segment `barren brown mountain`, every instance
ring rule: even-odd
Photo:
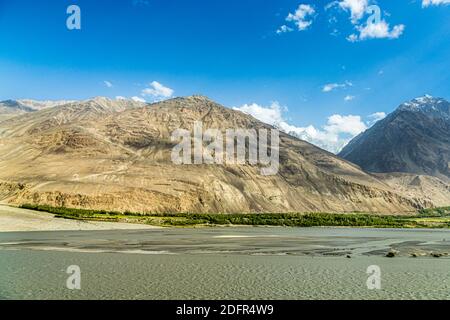
[[[280,170],[276,176],[262,176],[258,166],[246,165],[176,165],[171,160],[171,152],[175,142],[171,142],[171,132],[180,128],[191,130],[195,121],[202,121],[204,129],[271,128],[248,115],[221,106],[202,96],[173,99],[149,105],[129,101],[98,98],[88,101],[71,103],[21,115],[0,122],[0,200],[14,204],[30,203],[69,207],[141,212],[257,213],[262,212],[349,212],[410,213],[420,208],[434,206],[433,200],[402,193],[376,177],[363,171],[357,166],[310,144],[285,134],[280,133]]]
[[[433,176],[422,175],[403,173],[382,173],[375,175],[396,190],[409,197],[419,197],[427,200],[431,202],[436,206],[441,207],[446,207],[450,205],[450,184],[445,181]]]

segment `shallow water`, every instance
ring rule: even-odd
[[[450,295],[450,259],[445,255],[440,259],[431,257],[432,253],[450,254],[450,232],[446,230],[416,230],[328,228],[250,228],[231,228],[167,229],[127,231],[49,232],[0,233],[0,298],[7,299],[261,299],[448,299]],[[78,265],[81,269],[81,290],[70,290],[66,289],[67,269],[71,265]],[[368,290],[366,283],[368,278],[367,267],[375,264],[381,268],[381,290]],[[392,248],[399,251],[398,258],[383,257]],[[419,254],[419,258],[412,258],[411,253]]]

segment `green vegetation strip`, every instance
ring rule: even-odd
[[[385,216],[358,213],[350,214],[311,213],[305,214],[298,213],[294,214],[202,214],[192,213],[162,214],[150,213],[146,214],[97,210],[73,209],[71,208],[24,204],[21,208],[51,213],[61,218],[82,220],[123,222],[147,224],[158,226],[181,226],[234,225],[272,226],[307,227],[331,226],[350,227],[404,228],[450,228],[450,207],[424,210],[413,216]]]

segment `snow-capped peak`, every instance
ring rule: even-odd
[[[437,117],[441,117],[446,119],[450,119],[450,103],[444,99],[432,97],[431,95],[424,95],[426,96],[419,97],[412,100],[401,105],[398,110],[400,111],[419,112],[426,114],[435,118]]]

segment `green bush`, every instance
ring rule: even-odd
[[[23,204],[21,208],[39,211],[43,211],[55,214],[59,217],[73,219],[103,220],[112,221],[117,221],[121,218],[130,221],[170,226],[220,225],[282,226],[297,227],[312,227],[327,226],[350,227],[377,227],[381,228],[390,227],[400,228],[405,227],[422,227],[425,225],[420,224],[410,217],[396,216],[383,216],[359,213],[347,214],[313,213],[301,214],[303,213],[294,213],[290,214],[282,213],[278,214],[274,213],[266,214],[209,214],[187,213],[169,213],[165,214],[157,213],[150,213],[144,214],[140,213],[107,211],[105,210],[92,210],[61,207],[53,207],[45,205],[39,205]],[[450,214],[450,208],[443,208],[420,211],[418,216],[412,217],[415,218],[436,215],[442,216]]]

